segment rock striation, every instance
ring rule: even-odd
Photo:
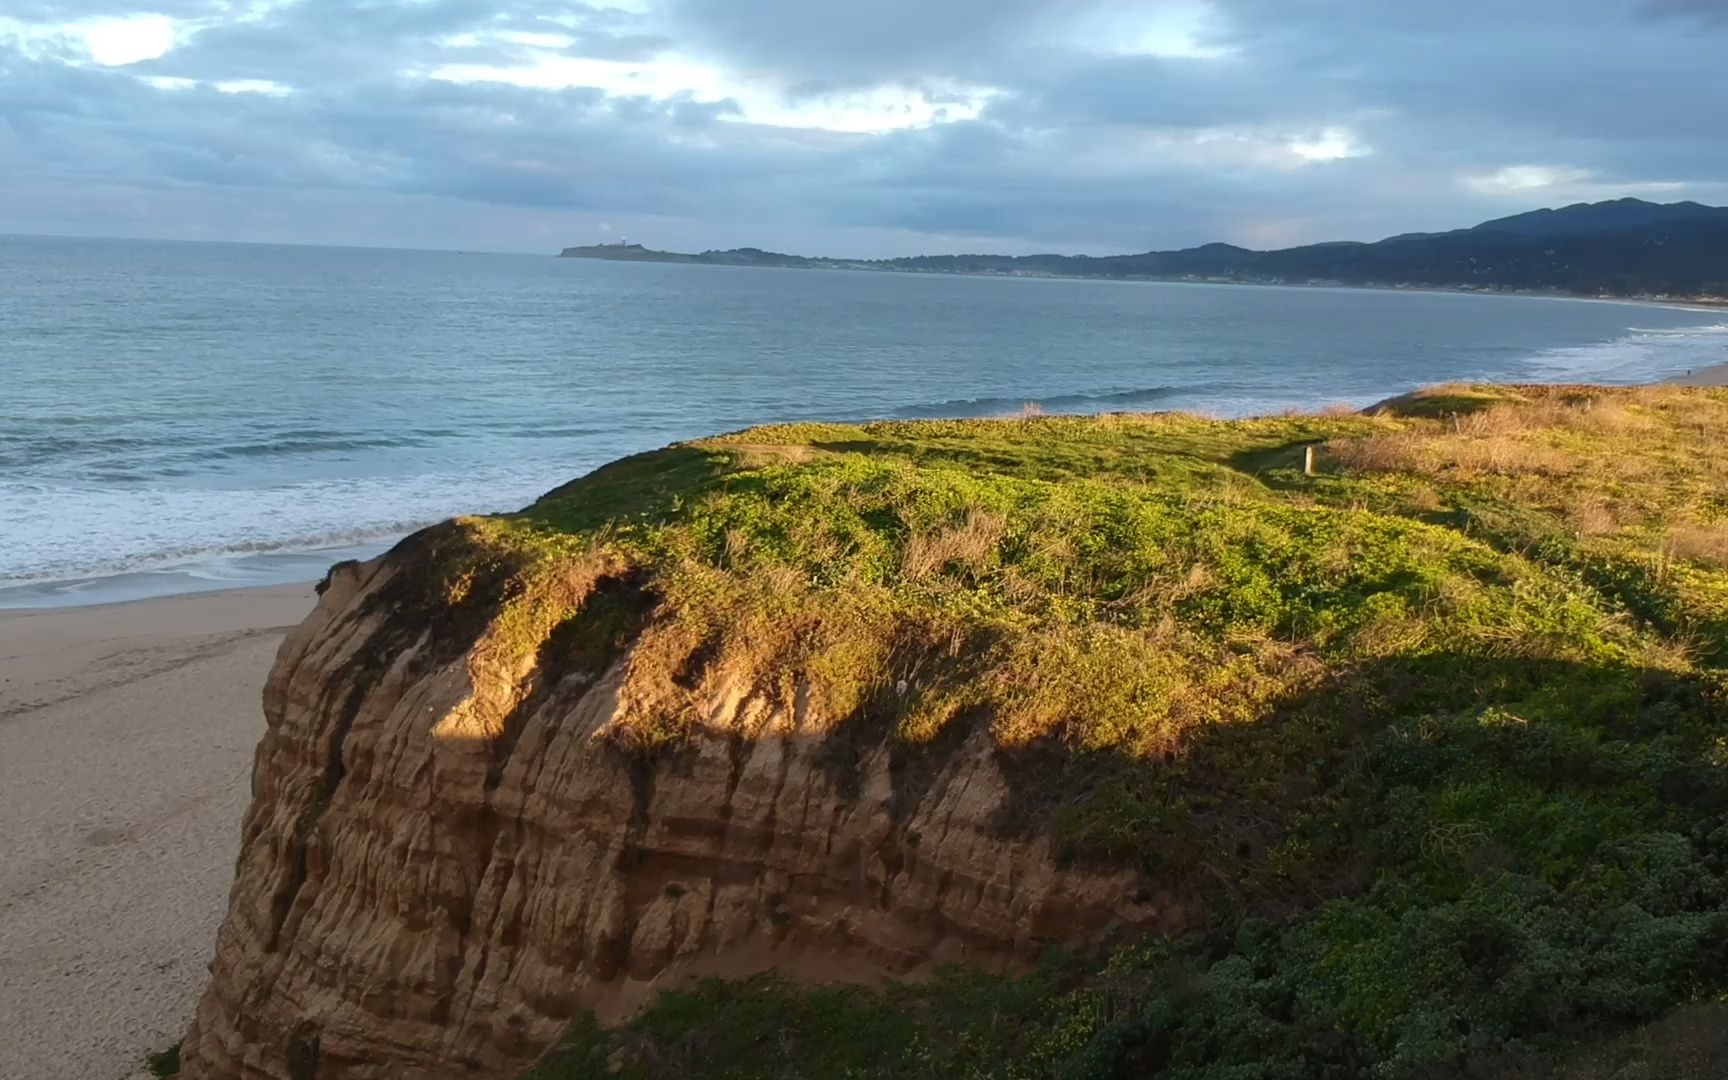
[[[652,676],[632,675],[633,637],[601,649],[581,640],[579,619],[525,647],[506,648],[509,573],[482,580],[454,608],[428,603],[428,555],[453,525],[412,537],[383,559],[334,568],[313,614],[286,639],[264,691],[267,730],[258,748],[240,860],[210,979],[182,1053],[188,1080],[510,1077],[536,1061],[584,1009],[620,1017],[664,987],[696,974],[778,970],[815,979],[913,975],[939,961],[1013,969],[1054,943],[1079,945],[1129,933],[1181,930],[1185,908],[1135,871],[1066,866],[1043,833],[1004,827],[1014,810],[1001,754],[983,725],[909,766],[887,733],[841,732],[802,697],[789,709],[716,671],[666,674],[680,692],[656,695]],[[567,604],[577,611],[601,598],[649,622],[654,598],[628,577],[594,564],[569,571]],[[675,749],[642,750],[619,720],[675,699],[698,714]]]

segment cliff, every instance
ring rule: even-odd
[[[501,647],[493,596],[456,614],[427,611],[421,594],[422,548],[450,537],[433,533],[387,559],[334,571],[315,614],[286,644],[265,692],[269,732],[258,753],[256,794],[214,979],[185,1050],[187,1076],[509,1076],[530,1064],[583,1009],[623,1014],[669,973],[792,969],[843,980],[916,972],[944,962],[1008,968],[1033,959],[1046,944],[1181,927],[1187,914],[1132,873],[1092,874],[1056,868],[1048,841],[1002,843],[996,827],[1009,789],[980,731],[922,778],[898,768],[887,735],[849,743],[840,762],[824,716],[721,677],[679,696],[693,726],[674,754],[642,754],[627,727],[633,700],[674,689],[628,683],[635,652],[534,659],[577,633],[572,622],[549,628],[544,640]],[[580,620],[611,604],[627,619],[651,602],[640,584],[596,567],[573,575],[565,599]]]
[[[1727,979],[1728,768],[1716,665],[1728,654],[1728,584],[1715,512],[1728,457],[1696,434],[1728,418],[1728,394],[1708,391],[1464,390],[1395,402],[1378,413],[1228,422],[1176,416],[799,426],[756,430],[623,460],[502,518],[460,520],[418,534],[378,561],[333,569],[315,612],[286,642],[270,678],[241,857],[208,988],[182,1052],[188,1078],[514,1077],[553,1050],[540,1075],[1074,1075],[1228,1075],[1280,1063],[1290,1075],[1413,1076],[1495,1054],[1549,1052],[1574,1035],[1654,1018]],[[1323,447],[1318,475],[1299,467],[1308,445]],[[937,971],[993,972],[985,984]]]

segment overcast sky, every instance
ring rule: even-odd
[[[1223,240],[1260,247],[1456,226],[1523,209],[1624,195],[1728,203],[1728,0],[473,0],[9,0],[0,7],[0,231],[536,251],[624,236],[670,250],[753,245],[796,252],[869,256],[952,251],[1126,252]]]

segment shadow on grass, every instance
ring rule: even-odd
[[[618,459],[545,494],[517,517],[569,533],[596,529],[610,522],[642,517],[655,518],[672,512],[679,505],[716,485],[732,466],[733,458],[725,452],[691,446],[675,446]]]
[[[1184,885],[1206,909],[1279,917],[1362,888],[1382,866],[1424,846],[1422,827],[1445,828],[1447,820],[1393,822],[1390,802],[1430,796],[1434,815],[1445,815],[1441,795],[1495,777],[1504,798],[1587,816],[1661,819],[1666,798],[1710,814],[1728,811],[1728,781],[1706,759],[1719,715],[1710,683],[1674,672],[1466,654],[1439,654],[1382,661],[1338,676],[1252,722],[1203,728],[1170,760],[1140,760],[1112,753],[1077,753],[1058,743],[997,753],[1013,792],[1002,824],[1006,834],[1051,829],[1062,859],[1100,866],[1136,866],[1150,889]],[[1504,869],[1539,863],[1556,876],[1587,855],[1561,821],[1551,837],[1482,807],[1459,808],[1457,822],[1482,843],[1473,853]]]
[[[1230,456],[1227,463],[1233,469],[1255,479],[1265,481],[1265,474],[1277,472],[1284,483],[1278,486],[1282,489],[1295,488],[1311,482],[1303,474],[1306,447],[1323,445],[1324,439],[1303,439],[1272,447],[1243,450]]]

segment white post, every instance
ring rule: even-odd
[[[1317,447],[1311,444],[1305,447],[1304,456],[1304,473],[1308,476],[1313,476],[1317,474]]]

